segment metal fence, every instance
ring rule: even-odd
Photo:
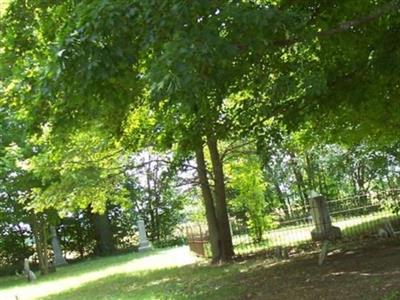
[[[400,229],[400,216],[396,213],[400,205],[400,188],[382,191],[372,191],[368,193],[339,199],[327,200],[333,226],[340,227],[342,234],[342,242],[353,241],[364,238],[382,238],[394,236]],[[245,255],[265,251],[276,251],[276,249],[282,249],[286,252],[294,251],[298,248],[312,246],[311,234],[314,224],[310,212],[309,203],[301,207],[293,208],[292,213],[297,217],[289,217],[277,219],[256,238],[244,221],[232,219],[230,221],[232,238],[236,255]],[[210,256],[210,249],[208,238],[207,224],[192,224],[185,227],[189,245],[192,251],[202,256]]]

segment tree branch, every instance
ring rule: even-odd
[[[221,160],[224,161],[229,154],[236,153],[237,150],[247,146],[253,143],[253,141],[249,141],[243,142],[239,144],[234,144],[238,141],[232,141],[221,154]]]
[[[340,23],[335,27],[327,30],[315,33],[314,37],[326,38],[335,34],[347,31],[352,29],[357,26],[361,26],[390,13],[394,12],[395,10],[400,8],[399,0],[395,0],[386,4],[374,11],[370,14],[356,19],[350,20]],[[297,42],[300,42],[306,40],[303,38],[294,38],[290,39],[276,41],[274,44],[278,46],[289,46]]]
[[[356,26],[362,25],[370,22],[382,16],[394,11],[395,9],[400,7],[398,1],[393,1],[389,3],[378,9],[370,14],[370,15],[359,18],[360,19],[351,20],[341,23],[335,28],[333,28],[329,30],[317,33],[317,36],[322,37],[330,36],[331,35],[349,30]]]

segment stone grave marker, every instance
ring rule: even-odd
[[[139,234],[139,246],[138,251],[141,252],[151,249],[151,247],[150,243],[147,238],[144,221],[141,219],[139,219],[137,223]]]
[[[62,252],[60,242],[57,235],[55,226],[50,226],[51,242],[53,250],[54,256],[54,265],[55,267],[65,265],[67,264],[67,262],[62,254]]]
[[[314,191],[310,192],[310,206],[312,218],[315,225],[315,227],[311,232],[312,240],[322,242],[319,258],[318,264],[322,265],[327,255],[329,248],[329,243],[341,238],[341,231],[339,227],[333,226],[331,220],[327,203],[325,198]]]

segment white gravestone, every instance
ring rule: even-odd
[[[138,227],[139,235],[139,244],[138,251],[141,252],[151,249],[151,247],[150,243],[147,238],[144,221],[140,219],[139,219],[137,223]]]

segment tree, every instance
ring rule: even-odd
[[[71,131],[85,128],[95,117],[100,128],[117,139],[123,135],[125,122],[146,106],[156,121],[138,130],[139,139],[149,140],[141,134],[149,129],[156,145],[164,149],[173,149],[188,157],[195,154],[198,167],[215,260],[228,260],[234,255],[227,212],[226,183],[220,149],[221,142],[237,136],[256,138],[258,144],[264,143],[276,126],[289,133],[311,128],[326,140],[353,143],[377,137],[385,145],[393,139],[398,118],[392,113],[398,109],[396,81],[398,71],[388,59],[398,59],[398,45],[392,41],[398,27],[398,2],[372,1],[333,6],[327,3],[282,1],[231,2],[227,1],[196,1],[188,7],[177,1],[124,1],[60,2],[15,0],[3,18],[4,33],[1,44],[4,54],[0,62],[5,97],[11,101],[22,116],[30,131],[38,131],[46,121],[54,128],[54,135],[68,136]],[[307,166],[303,175],[300,165],[301,158],[292,151],[292,170],[305,208],[306,186],[316,186],[313,159],[306,150],[304,158]],[[210,156],[210,166],[204,159],[205,146]],[[390,120],[387,126],[379,125],[381,118]],[[109,191],[116,187],[114,183],[108,183]],[[104,206],[106,197],[97,202]],[[209,166],[212,176],[206,173]]]
[[[272,224],[272,220],[268,215],[268,205],[265,198],[266,188],[266,184],[262,172],[261,165],[258,158],[255,154],[251,155],[247,154],[246,156],[241,155],[230,163],[230,180],[229,184],[230,188],[234,190],[234,196],[229,205],[235,210],[240,210],[245,211],[244,220],[249,229],[249,232],[255,241],[259,241],[263,239],[263,234]],[[270,202],[269,206],[272,206]]]
[[[186,198],[176,187],[178,182],[176,173],[172,169],[170,159],[168,155],[164,155],[148,149],[130,158],[132,169],[127,170],[126,181],[126,186],[130,193],[130,197],[135,214],[145,222],[150,241],[156,246],[165,244],[174,238],[173,233],[175,228],[183,219],[183,210]]]

